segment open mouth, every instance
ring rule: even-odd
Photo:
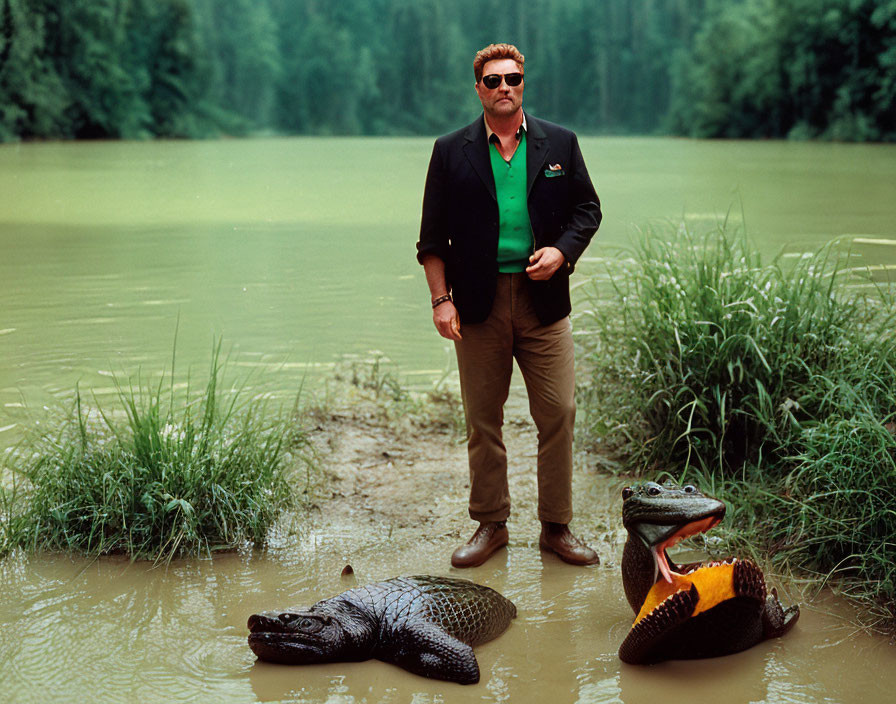
[[[706,532],[716,526],[721,520],[721,516],[713,515],[686,524],[662,542],[652,545],[651,549],[657,570],[667,582],[673,583],[673,575],[682,576],[672,571],[665,551],[681,541],[691,536]]]
[[[686,538],[708,531],[717,525],[723,518],[717,514],[703,517],[685,524],[669,533],[672,526],[644,526],[642,532],[650,534],[651,528],[664,533],[662,540],[650,546],[659,577],[648,593],[635,621],[636,624],[678,593],[696,587],[699,595],[699,600],[692,615],[694,616],[736,596],[734,585],[734,568],[738,561],[734,558],[698,564],[685,571],[677,572],[667,559],[666,550]]]

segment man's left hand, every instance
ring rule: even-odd
[[[559,249],[549,246],[537,250],[529,257],[530,265],[526,268],[526,272],[530,279],[538,281],[550,279],[553,274],[565,263],[565,257]]]

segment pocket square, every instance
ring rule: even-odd
[[[554,177],[565,175],[565,172],[562,167],[559,163],[555,164],[551,164],[548,168],[544,170],[544,175],[549,178]]]

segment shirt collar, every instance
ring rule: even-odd
[[[487,141],[491,143],[495,140],[499,139],[489,125],[484,113],[483,114],[483,119],[485,126],[487,137]],[[516,140],[521,140],[523,134],[527,132],[527,125],[525,112],[523,115],[522,122],[516,134]]]

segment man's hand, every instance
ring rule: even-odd
[[[447,339],[455,341],[461,340],[460,327],[458,314],[453,302],[450,300],[442,303],[433,309],[433,320],[436,328],[441,336]]]
[[[530,279],[538,281],[543,280],[548,280],[565,262],[565,257],[560,250],[554,247],[545,247],[535,251],[529,258],[530,264],[525,270]]]

